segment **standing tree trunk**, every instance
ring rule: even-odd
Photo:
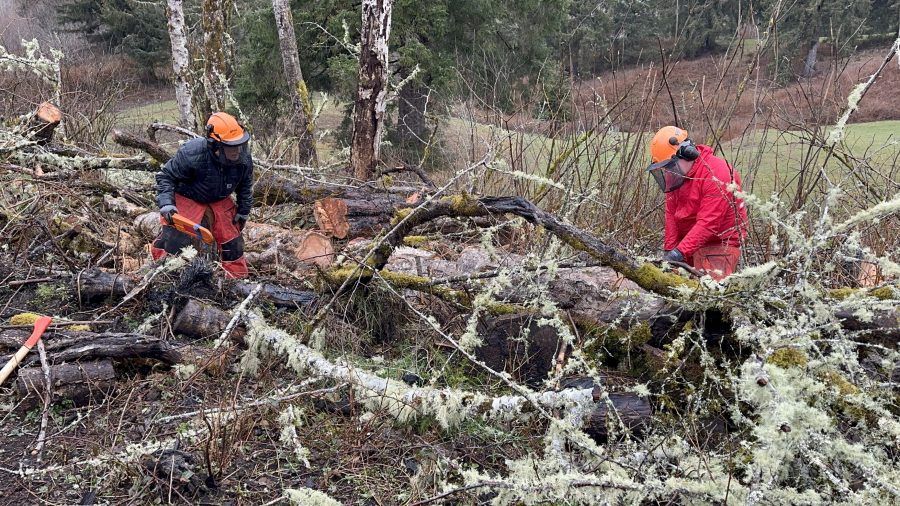
[[[808,78],[812,77],[814,74],[817,61],[817,54],[820,44],[818,40],[815,40],[812,44],[804,61],[804,68],[801,77]]]
[[[203,43],[204,65],[203,81],[204,95],[201,99],[201,112],[205,121],[213,112],[225,110],[228,89],[227,80],[227,63],[225,42],[227,30],[226,12],[230,5],[229,0],[203,0],[202,8],[201,21],[203,32]]]
[[[414,82],[410,82],[401,88],[399,95],[397,128],[399,139],[405,147],[419,147],[425,145],[428,141],[428,129],[426,121],[426,113],[428,97],[425,87],[421,84]]]
[[[290,92],[296,121],[295,126],[298,139],[299,157],[300,163],[307,163],[311,161],[317,166],[317,158],[313,136],[312,109],[309,95],[301,70],[291,10],[289,0],[272,0],[273,9],[279,38],[280,49],[286,78]]]
[[[391,24],[392,0],[362,0],[362,34],[358,80],[358,93],[354,107],[354,115],[351,145],[351,167],[355,177],[362,180],[368,180],[372,178],[379,155],[386,104],[387,86],[388,46]]]
[[[196,121],[192,109],[192,94],[188,81],[189,57],[182,0],[167,0],[167,8],[168,30],[171,44],[174,79],[176,98],[180,115],[180,126],[196,131]]]

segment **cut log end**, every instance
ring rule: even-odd
[[[55,130],[62,120],[62,114],[58,107],[49,102],[40,103],[28,123],[28,129],[32,132],[35,139],[41,144],[45,144],[51,140]]]
[[[338,239],[342,239],[346,238],[350,229],[350,225],[347,218],[348,207],[345,201],[341,199],[331,197],[322,199],[316,201],[313,206],[314,216],[319,229],[328,234]]]

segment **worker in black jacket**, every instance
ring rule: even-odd
[[[248,219],[252,204],[253,165],[248,146],[249,135],[233,116],[223,112],[212,114],[206,125],[207,137],[187,141],[172,159],[167,162],[156,176],[158,193],[157,198],[163,225],[172,225],[176,213],[209,229],[215,238],[220,250],[222,265],[228,278],[245,278],[248,273],[244,252],[244,241],[241,233]],[[162,258],[167,254],[177,254],[182,248],[193,243],[193,237],[170,226],[165,226],[150,248],[154,259]],[[237,204],[231,197],[232,192],[237,194]]]

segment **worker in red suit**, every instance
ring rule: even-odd
[[[658,131],[652,139],[650,147],[652,163],[647,169],[665,194],[665,213],[664,260],[686,263],[718,280],[735,272],[739,261],[741,244],[747,233],[747,215],[744,202],[734,194],[742,189],[740,175],[724,160],[714,155],[710,146],[696,145],[688,138],[688,132],[675,126],[666,126]]]
[[[209,229],[215,238],[221,258],[221,263],[228,278],[244,278],[248,273],[242,231],[248,219],[252,204],[253,164],[248,145],[249,135],[233,116],[223,112],[216,112],[210,116],[206,126],[206,137],[189,140],[178,151],[175,157],[168,161],[156,177],[158,189],[157,200],[160,207],[161,220],[165,226],[150,248],[154,259],[162,258],[167,254],[177,254],[182,248],[193,243],[193,237],[173,228],[173,214],[178,214]],[[231,197],[232,193],[237,195],[237,203]]]

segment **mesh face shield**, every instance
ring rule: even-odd
[[[235,145],[222,142],[214,142],[212,147],[214,156],[217,163],[221,166],[234,166],[241,165],[246,160],[249,155],[249,142],[245,142],[241,144]]]
[[[674,157],[673,158],[650,165],[647,170],[653,177],[662,192],[667,193],[676,190],[682,186],[685,180],[685,175],[678,163],[678,159]]]

